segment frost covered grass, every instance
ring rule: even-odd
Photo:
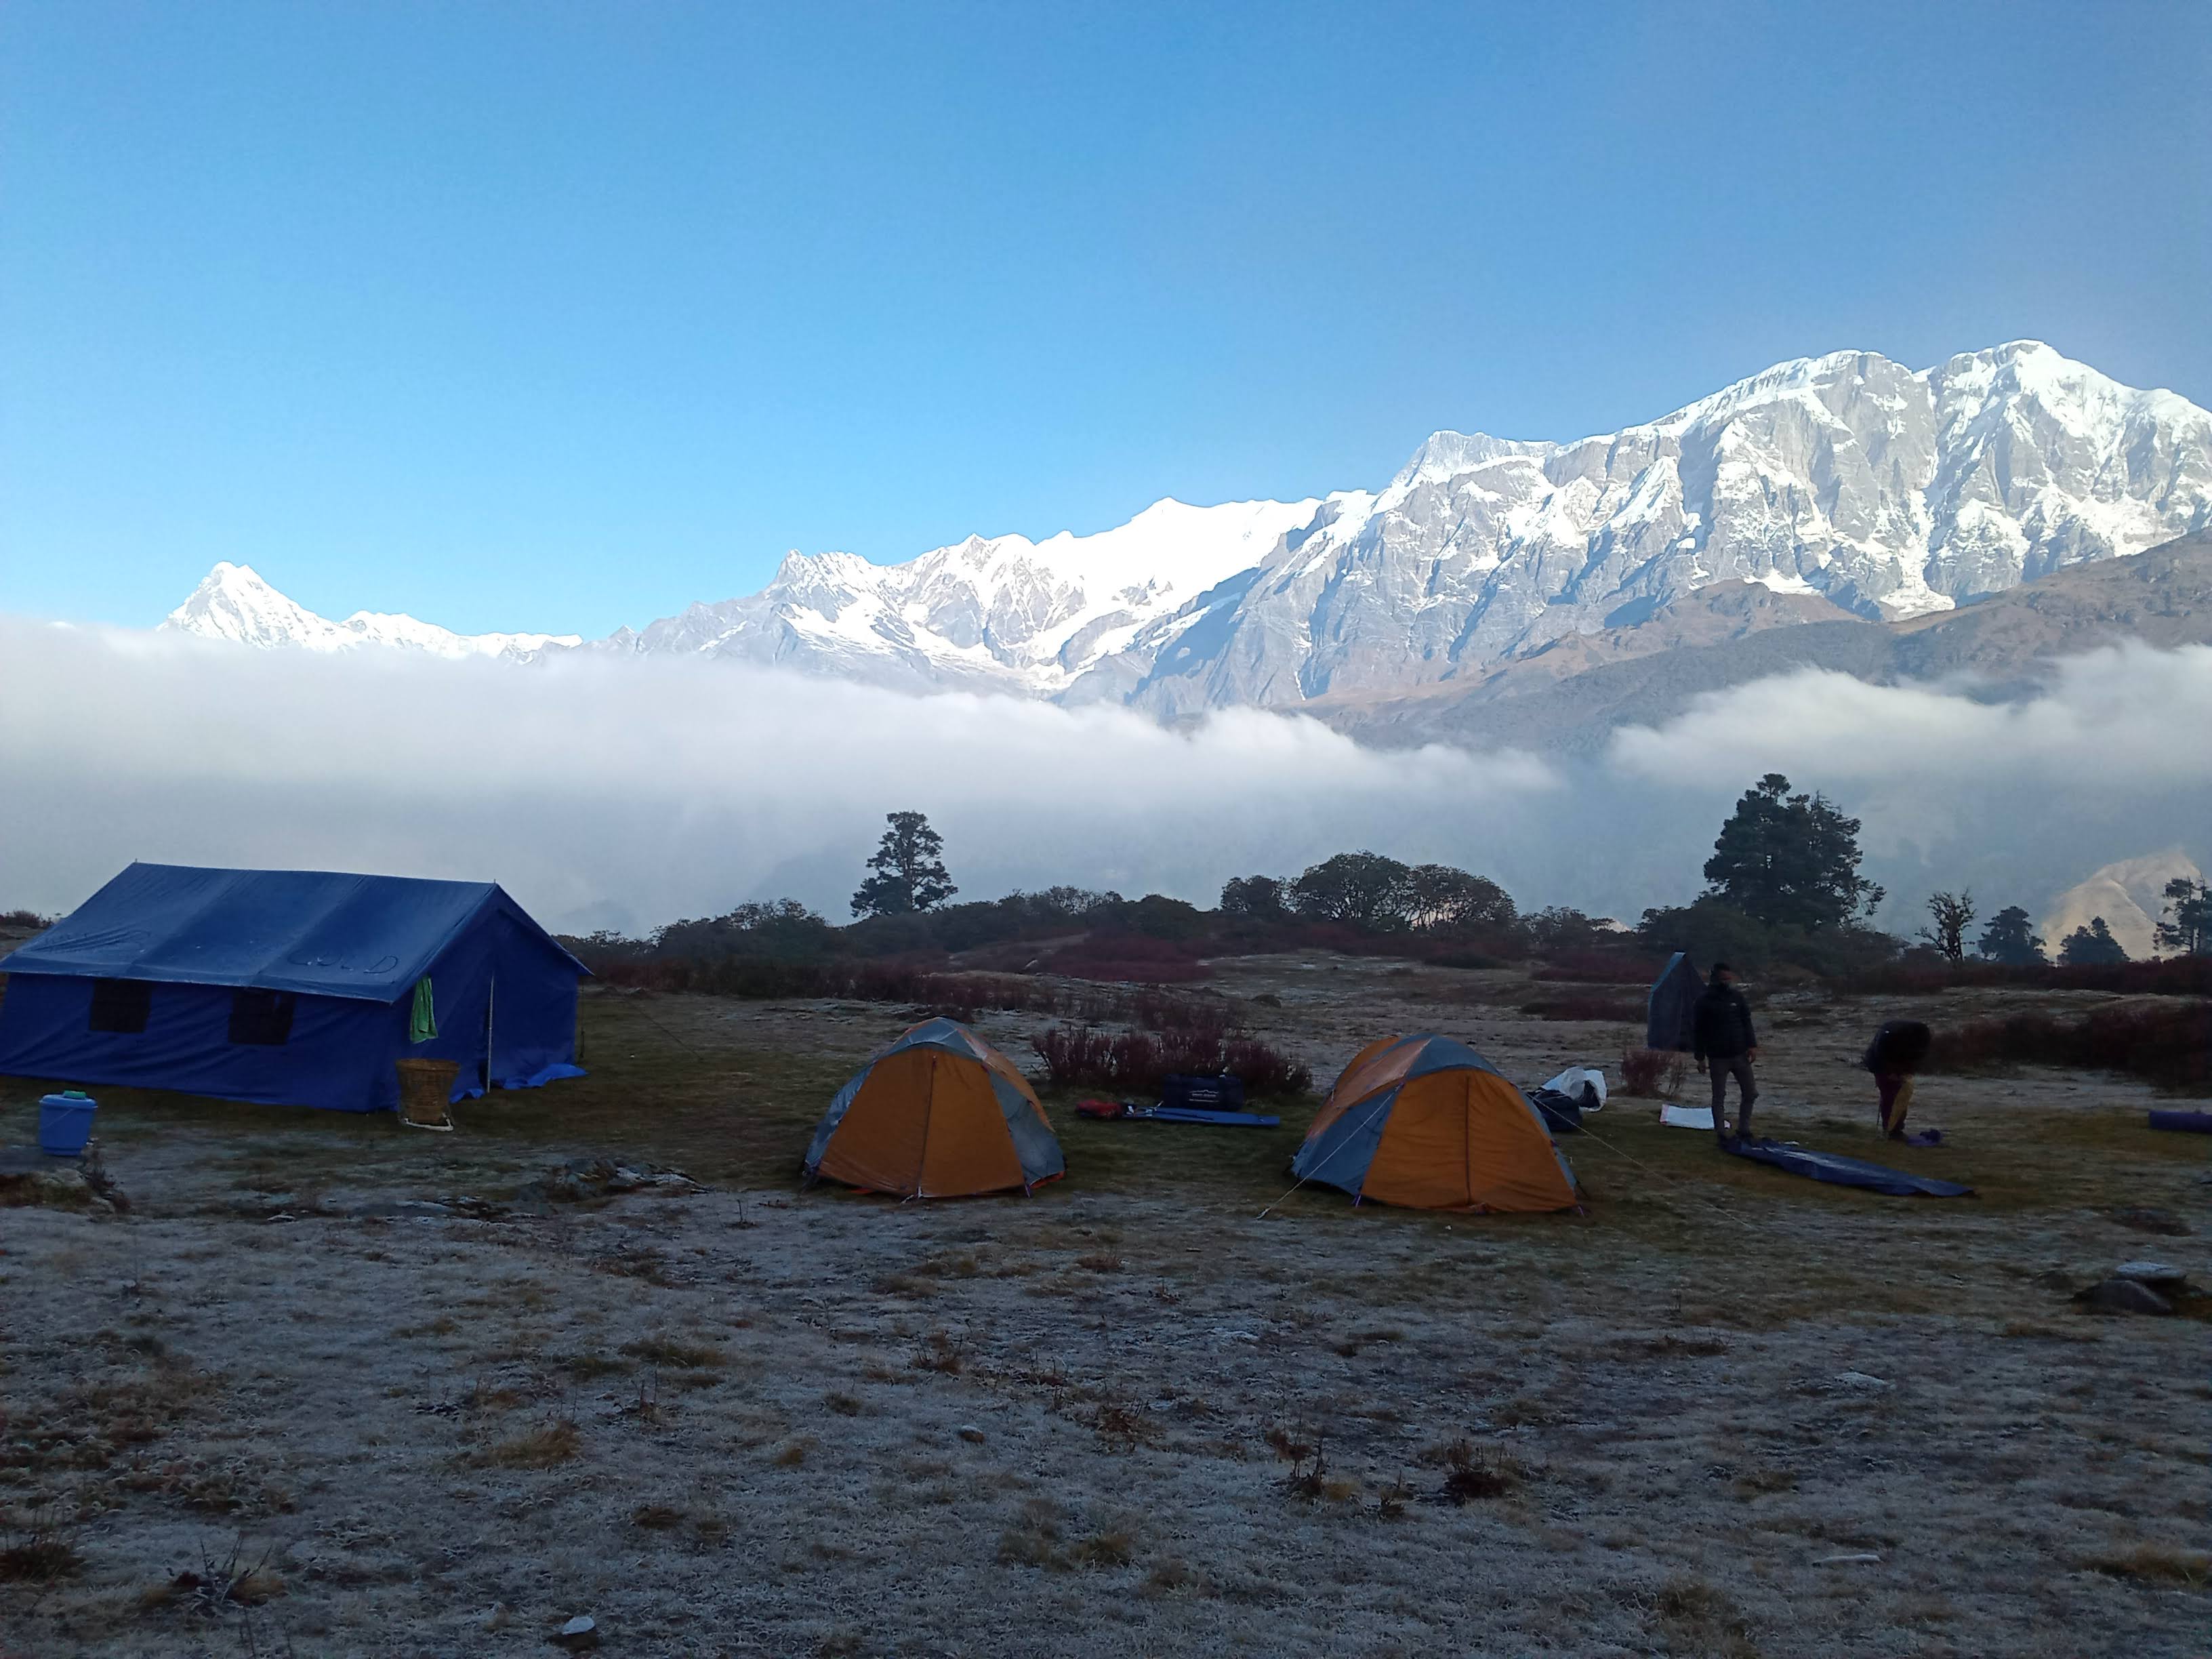
[[[2212,1477],[2185,1428],[2203,1407],[2197,1321],[2087,1318],[2066,1291],[2147,1247],[2195,1269],[2212,1220],[2194,1144],[2144,1128],[2142,1085],[2058,1073],[1925,1079],[1917,1108],[1952,1144],[1893,1152],[1875,1140],[1867,1081],[1844,1065],[1879,1017],[1988,1012],[1982,990],[1933,1006],[1807,998],[1769,1040],[1767,1130],[1972,1181],[1982,1198],[1944,1206],[1875,1199],[1731,1161],[1626,1098],[1561,1144],[1590,1192],[1588,1215],[1477,1218],[1395,1212],[1308,1188],[1275,1209],[1310,1100],[1275,1132],[1087,1122],[1048,1091],[1071,1174],[1033,1197],[908,1206],[795,1185],[797,1157],[828,1093],[900,1024],[899,1011],[833,1001],[760,1005],[596,994],[586,1004],[586,1082],[457,1108],[459,1133],[125,1094],[102,1099],[100,1127],[129,1214],[11,1210],[0,1252],[9,1337],[0,1376],[0,1544],[45,1503],[76,1570],[0,1583],[11,1650],[144,1659],[240,1643],[248,1611],[263,1651],[536,1653],[562,1618],[589,1611],[618,1651],[870,1651],[889,1601],[916,1649],[1016,1655],[1048,1627],[1077,1659],[1129,1651],[1653,1651],[1787,1656],[1925,1650],[1970,1630],[1979,1650],[2055,1659],[2123,1640],[2141,1653],[2187,1652],[2208,1607],[2198,1522]],[[1525,976],[1327,960],[1222,964],[1215,979],[1263,1038],[1329,1078],[1366,1036],[1443,1023],[1523,1082],[1618,1051],[1625,1035],[1522,1019]],[[713,1188],[483,1218],[550,1164],[599,1151],[685,1169]],[[283,1586],[257,1606],[210,1601],[208,1563],[236,1559]],[[0,1136],[21,1139],[37,1090],[0,1083]],[[980,1013],[985,1036],[1019,1054],[1034,1015]],[[2115,1216],[2149,1207],[2191,1230],[2148,1240]],[[455,1200],[449,1213],[390,1213],[391,1200]]]

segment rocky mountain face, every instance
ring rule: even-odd
[[[1683,712],[1696,696],[1808,667],[1846,674],[1873,684],[1971,678],[1989,696],[2032,696],[2045,683],[2056,658],[2130,639],[2161,647],[2212,643],[2212,532],[2181,538],[2136,556],[2067,568],[1960,608],[1889,623],[1864,620],[1814,597],[1777,594],[1756,583],[1717,583],[1677,601],[1646,623],[1564,639],[1475,674],[1397,692],[1317,699],[1309,711],[1365,743],[1395,748],[1438,742],[1474,748],[1510,747],[1572,752],[1600,749],[1620,725],[1657,725]]]
[[[2038,343],[1966,355],[1919,374],[1867,352],[1783,364],[1652,423],[1566,445],[1518,444],[1439,433],[1379,495],[1335,496],[1238,583],[1146,630],[1070,696],[1100,691],[1170,715],[1234,703],[1284,704],[1458,678],[1562,639],[1646,621],[1709,585],[1735,580],[1816,599],[1873,620],[1948,609],[2071,564],[2124,556],[2212,525],[2212,416],[2171,393],[2132,392]]]
[[[1770,634],[1777,619],[1846,630],[1940,613],[2061,569],[2121,557],[2212,526],[2212,415],[2170,392],[2128,389],[2041,344],[2022,341],[1915,372],[1872,353],[1844,353],[1784,363],[1652,422],[1565,444],[1438,432],[1382,490],[1197,508],[1168,501],[1098,536],[973,538],[896,566],[875,566],[847,554],[792,555],[761,593],[707,605],[590,644],[535,635],[457,636],[404,617],[316,618],[236,567],[221,566],[165,626],[260,644],[397,643],[450,654],[535,656],[571,648],[621,655],[697,654],[777,664],[914,690],[985,689],[1077,702],[1113,701],[1170,718],[1231,705],[1307,706],[1335,717],[1433,688],[1483,686],[1503,665],[1554,659],[1535,678],[1558,679],[1577,650],[1598,668],[1623,632],[1672,615],[1676,630]],[[1736,629],[1723,614],[1731,604],[1760,627]]]

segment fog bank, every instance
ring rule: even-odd
[[[0,906],[66,910],[130,860],[342,868],[499,880],[552,927],[632,928],[788,893],[841,918],[887,811],[918,807],[940,828],[963,897],[1063,883],[1210,901],[1229,875],[1295,870],[1349,847],[1462,865],[1502,880],[1525,908],[1559,902],[1624,916],[1691,896],[1721,816],[1753,778],[1778,769],[1864,817],[1871,872],[1910,909],[1931,885],[1972,884],[1994,902],[2040,901],[2109,860],[2183,842],[2201,858],[2211,787],[2212,649],[2103,651],[2067,664],[2049,696],[2027,705],[1986,705],[1959,690],[1871,688],[1838,675],[1802,674],[1710,696],[1660,729],[1623,731],[1600,760],[1566,766],[1519,755],[1366,750],[1309,719],[1238,709],[1175,732],[1131,713],[963,694],[917,697],[771,670],[703,661],[571,659],[527,667],[366,652],[331,657],[254,652],[190,638],[0,620]]]

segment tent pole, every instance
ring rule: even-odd
[[[495,976],[488,981],[483,1085],[487,1099],[493,1085],[493,1054],[494,1006],[495,997]]]

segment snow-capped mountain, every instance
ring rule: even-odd
[[[1642,621],[1700,586],[1732,579],[1814,595],[1869,617],[1899,617],[1948,607],[2075,562],[2129,555],[2212,524],[2212,415],[2168,392],[2134,392],[2036,343],[2015,343],[1915,373],[1870,352],[1838,354],[1779,365],[1653,422],[1569,444],[1514,443],[1449,432],[1434,434],[1381,494],[1335,496],[1258,567],[1199,605],[1151,627],[1074,687],[1171,714],[1235,703],[1281,704],[1404,687],[1474,671],[1562,637]]]
[[[1164,499],[1119,527],[1084,538],[1063,532],[1036,544],[1019,535],[970,538],[896,566],[875,566],[847,553],[789,554],[768,587],[752,597],[690,607],[680,614],[586,648],[643,654],[687,653],[786,665],[919,690],[959,686],[1055,696],[1086,671],[1121,652],[1144,626],[1168,617],[1265,557],[1285,534],[1312,520],[1319,501],[1248,501],[1200,508]]]
[[[1566,444],[1438,431],[1382,491],[1199,507],[1164,500],[1117,528],[1091,536],[973,538],[895,566],[876,566],[848,554],[791,555],[761,593],[687,611],[580,648],[620,654],[700,654],[784,665],[915,689],[994,689],[1073,702],[1115,700],[1169,716],[1228,705],[1354,700],[1481,670],[1563,637],[1638,623],[1713,582],[1748,581],[1892,619],[1945,609],[2074,563],[2125,556],[2212,526],[2212,415],[2170,392],[2128,389],[2040,343],[2021,341],[1915,372],[1873,353],[1843,353],[1784,363],[1649,423]],[[339,624],[304,611],[243,568],[222,564],[165,626],[262,645],[403,644],[447,654],[539,655],[577,646],[573,637],[452,635],[410,619],[360,614]]]
[[[292,647],[332,653],[367,646],[401,647],[449,658],[483,656],[527,659],[550,646],[568,647],[581,644],[580,636],[501,633],[465,636],[405,615],[359,611],[342,622],[331,621],[304,608],[270,586],[251,568],[220,561],[190,596],[160,624],[161,629],[264,647]]]

